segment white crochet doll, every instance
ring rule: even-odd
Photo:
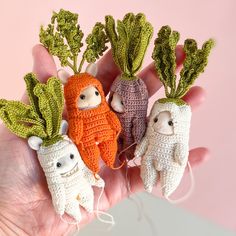
[[[82,160],[77,148],[73,142],[69,139],[67,135],[63,135],[63,139],[54,144],[47,147],[42,146],[42,139],[34,136],[30,137],[28,141],[29,144],[32,149],[37,150],[38,158],[45,174],[47,181],[48,187],[52,197],[52,201],[55,209],[58,214],[62,216],[65,212],[72,217],[79,223],[81,219],[80,205],[89,213],[93,212],[94,206],[94,195],[92,186],[103,187],[106,185],[99,175],[95,176],[86,166]],[[63,125],[67,125],[64,120]]]
[[[175,50],[179,37],[179,33],[175,31],[172,32],[170,26],[163,26],[158,34],[158,38],[155,41],[155,47],[152,55],[158,75],[165,88],[166,98],[159,99],[154,104],[151,110],[147,129],[146,133],[141,142],[137,147],[135,151],[135,158],[141,158],[141,177],[143,181],[145,190],[151,192],[156,184],[160,180],[163,195],[167,198],[176,190],[182,178],[186,166],[188,162],[189,146],[189,135],[191,116],[191,107],[185,102],[182,99],[200,73],[204,71],[210,51],[213,45],[213,41],[209,40],[205,42],[201,49],[198,49],[195,40],[191,39],[185,40],[184,49],[186,56],[183,68],[180,73],[180,78],[177,86],[177,79],[175,74],[176,64]]]
[[[142,157],[141,164],[141,177],[143,181],[145,190],[151,193],[153,188],[160,178],[163,195],[167,197],[176,189],[180,182],[188,159],[188,149],[189,132],[191,116],[191,108],[187,105],[178,106],[174,103],[161,103],[157,100],[152,108],[147,129],[145,136],[137,147],[135,153],[135,157]]]
[[[104,188],[105,183],[98,175],[94,175],[85,165],[82,160],[80,154],[75,145],[66,135],[68,125],[66,121],[62,121],[62,117],[64,102],[62,86],[60,80],[53,77],[48,80],[46,85],[39,82],[34,74],[30,73],[25,76],[30,105],[15,101],[8,101],[0,98],[0,117],[9,129],[18,136],[23,138],[28,139],[28,143],[31,148],[37,151],[38,158],[45,174],[48,186],[56,212],[62,216],[65,212],[76,220],[76,224],[80,222],[81,218],[80,205],[88,212],[93,212],[94,196],[92,186],[95,186]]]

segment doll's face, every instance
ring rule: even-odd
[[[67,177],[72,175],[73,174],[78,171],[78,163],[79,159],[78,152],[74,152],[73,149],[71,152],[62,157],[55,161],[55,164],[54,162],[57,172],[63,177]]]
[[[91,109],[96,107],[100,105],[101,103],[101,96],[99,92],[96,87],[92,86],[89,86],[82,90],[78,98],[77,104],[79,109],[83,110],[86,109]]]
[[[167,135],[171,135],[174,134],[173,123],[170,112],[166,111],[158,113],[158,116],[154,117],[152,121],[153,123],[153,129],[157,132],[161,134]]]
[[[111,104],[111,108],[112,106],[113,110],[119,113],[124,113],[124,106],[121,96],[116,93],[114,93],[112,97]]]

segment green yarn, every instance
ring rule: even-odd
[[[41,137],[43,139],[47,137],[47,135],[44,129],[44,123],[30,105],[27,105],[17,101],[9,101],[2,99],[0,101],[0,117],[8,129],[10,130],[18,136],[23,138],[27,138],[34,135],[37,136]]]
[[[25,83],[26,81],[27,93],[30,101],[30,105],[27,105],[21,102],[17,101],[9,101],[2,99],[0,101],[0,117],[8,128],[14,133],[18,136],[24,138],[28,138],[34,136],[40,137],[43,141],[43,145],[46,146],[51,145],[62,139],[62,136],[59,134],[62,117],[64,100],[63,96],[63,92],[60,80],[54,77],[50,78],[47,82],[47,84],[42,84],[37,80],[35,74],[29,73],[24,77]]]
[[[169,103],[167,102],[171,103],[174,103],[179,106],[186,105],[187,104],[184,100],[176,98],[162,98],[157,100],[159,101],[157,102],[162,103]]]
[[[204,72],[204,70],[208,62],[208,57],[210,52],[214,45],[214,41],[210,39],[204,43],[201,49],[198,49],[196,41],[193,39],[186,39],[184,45],[184,51],[186,55],[185,62],[184,60],[183,68],[180,73],[180,78],[177,86],[177,77],[175,73],[176,67],[176,59],[175,50],[180,36],[178,32],[174,31],[173,32],[169,26],[163,26],[158,33],[158,37],[155,41],[155,46],[152,55],[155,65],[156,70],[159,76],[160,80],[163,84],[165,89],[165,93],[167,98],[176,99],[181,99],[188,91],[200,73]]]
[[[140,13],[136,15],[129,13],[124,16],[123,21],[119,20],[117,22],[117,26],[115,26],[115,22],[113,16],[105,16],[105,29],[108,37],[111,44],[112,52],[114,60],[117,65],[123,73],[122,79],[136,79],[135,75],[139,70],[141,68],[144,57],[146,51],[153,34],[153,28],[151,24],[147,22],[144,14]]]
[[[99,57],[103,55],[103,52],[107,49],[106,44],[108,41],[107,37],[105,33],[104,25],[101,23],[96,23],[92,31],[85,40],[87,47],[84,52],[81,60],[79,66],[77,66],[78,55],[81,51],[83,45],[82,40],[84,35],[78,23],[78,14],[72,13],[68,11],[61,9],[58,13],[54,12],[51,20],[51,24],[48,24],[47,28],[45,29],[41,26],[39,35],[41,43],[48,49],[51,54],[58,57],[61,63],[61,66],[69,66],[73,71],[76,74],[81,72],[84,62],[87,61],[88,63],[95,62]]]

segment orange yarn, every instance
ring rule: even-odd
[[[67,83],[64,88],[64,94],[68,113],[69,129],[69,136],[77,146],[79,150],[83,160],[88,167],[96,174],[99,170],[99,158],[100,156],[107,166],[114,169],[114,164],[117,151],[117,138],[121,130],[121,125],[118,118],[116,116],[110,109],[108,105],[100,82],[93,76],[87,73],[82,73],[71,76]],[[91,85],[96,87],[100,94],[102,99],[101,103],[98,107],[86,110],[81,110],[78,108],[77,101],[82,90]]]

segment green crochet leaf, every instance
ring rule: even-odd
[[[207,64],[207,60],[211,50],[214,45],[214,41],[211,39],[205,42],[202,49],[198,49],[196,41],[192,39],[185,40],[184,49],[186,56],[180,75],[180,79],[177,86],[176,65],[176,61],[175,50],[180,36],[178,32],[174,31],[173,32],[169,26],[163,26],[158,33],[158,37],[155,41],[155,46],[152,55],[154,61],[155,67],[161,82],[163,83],[165,90],[166,97],[172,99],[176,99],[179,104],[179,100],[185,95],[201,72],[202,73]]]
[[[99,22],[97,22],[93,28],[92,33],[87,36],[86,41],[87,47],[83,55],[83,58],[80,64],[79,71],[81,71],[83,62],[85,60],[89,63],[94,63],[99,57],[103,55],[107,48],[106,43],[109,41],[105,32],[105,28],[103,24]]]
[[[49,24],[45,30],[41,25],[40,34],[40,41],[49,51],[53,55],[58,57],[60,61],[62,66],[68,66],[77,74],[77,58],[81,48],[83,45],[82,43],[83,33],[80,29],[79,23],[77,25],[78,18],[78,14],[74,14],[69,11],[66,11],[62,9],[58,13],[54,12],[51,20],[51,24]]]
[[[62,117],[63,110],[64,100],[63,92],[61,83],[59,79],[53,77],[48,80],[47,84],[43,84],[39,82],[36,78],[34,74],[30,73],[24,77],[30,102],[30,105],[27,105],[21,102],[15,101],[9,101],[2,99],[0,101],[0,117],[8,128],[14,133],[20,137],[24,138],[28,138],[31,136],[35,136],[40,137],[43,141],[44,146],[52,145],[62,139],[62,135],[59,133]]]
[[[204,72],[204,70],[207,65],[210,52],[214,45],[214,40],[210,39],[204,43],[201,49],[198,49],[197,44],[197,42],[193,39],[186,39],[184,45],[184,49],[186,56],[186,58],[184,62],[183,68],[180,73],[180,79],[176,93],[176,96],[181,97],[185,95],[200,73]]]
[[[68,11],[61,9],[58,13],[54,12],[51,20],[51,24],[48,24],[47,28],[45,29],[41,26],[39,37],[40,37],[40,41],[49,51],[53,55],[58,57],[60,61],[62,66],[68,66],[72,69],[75,74],[80,73],[83,65],[86,60],[89,63],[94,62],[101,56],[107,48],[106,44],[108,41],[105,31],[104,25],[101,23],[96,23],[91,33],[86,39],[87,48],[84,52],[79,67],[77,64],[79,54],[83,45],[82,40],[84,35],[78,23],[78,14],[72,13]]]
[[[152,55],[158,75],[165,88],[165,92],[167,97],[171,97],[170,98],[174,96],[174,90],[176,86],[176,77],[175,73],[176,67],[176,62],[175,49],[177,44],[179,40],[179,33],[175,31],[172,32],[170,27],[168,26],[163,26],[158,33],[158,38],[154,41],[155,46]]]
[[[9,101],[2,99],[0,101],[0,117],[8,128],[14,133],[20,137],[25,138],[27,138],[34,135],[38,136],[42,138],[46,138],[47,135],[44,129],[44,122],[40,118],[38,115],[30,105],[27,105],[17,101]]]
[[[40,112],[42,116],[46,123],[46,132],[48,136],[48,138],[51,138],[58,135],[60,127],[63,108],[62,90],[60,82],[57,78],[52,77],[48,80],[47,84],[37,84],[35,88],[34,89],[34,93],[38,98],[39,102],[39,106]]]
[[[25,75],[24,80],[25,80],[27,93],[30,101],[30,103],[32,107],[37,114],[41,115],[39,110],[38,103],[38,99],[33,92],[34,88],[39,82],[36,77],[36,75],[32,73],[29,73]]]
[[[124,78],[131,78],[135,79],[134,75],[139,71],[142,65],[143,59],[150,41],[153,34],[153,28],[151,24],[147,22],[144,14],[140,13],[136,15],[129,13],[124,16],[123,21],[117,20],[117,26],[115,26],[115,22],[113,16],[105,16],[105,29],[111,45],[113,57],[115,62],[124,74]]]

